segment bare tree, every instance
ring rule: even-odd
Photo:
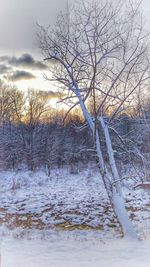
[[[134,110],[134,112],[132,118],[133,123],[132,128],[132,134],[133,132],[131,139],[134,144],[134,146],[132,149],[133,158],[136,154],[136,159],[138,164],[140,164],[139,178],[140,177],[141,178],[141,182],[149,181],[150,177],[150,172],[149,168],[150,160],[150,103],[149,92],[148,94],[149,86],[146,93],[140,90],[138,91],[137,92],[135,100],[136,104]],[[134,138],[134,143],[133,141]]]
[[[1,134],[0,141],[0,160],[1,164],[7,167],[11,167],[15,168],[16,164],[21,160],[20,154],[21,146],[20,147],[19,133],[18,129],[17,124],[22,116],[23,107],[24,103],[24,98],[23,93],[15,88],[5,84],[2,82],[0,82],[0,136]]]
[[[14,87],[9,87],[11,86],[4,84],[1,80],[0,83],[0,123],[1,125],[6,122],[12,121],[16,122],[20,119],[23,109],[24,101],[24,97],[22,92],[18,90]]]
[[[34,141],[36,134],[37,131],[38,133],[38,125],[42,119],[42,118],[46,112],[50,109],[47,98],[46,97],[41,95],[40,92],[33,90],[28,90],[28,93],[26,99],[26,104],[25,117],[25,121],[22,133],[22,137],[24,141],[24,146],[26,151],[27,159],[27,163],[30,169],[33,170],[34,168],[34,157],[36,157],[36,150],[36,146],[34,146]]]
[[[95,144],[95,148],[99,162],[100,173],[102,178],[109,198],[122,229],[124,236],[137,238],[131,222],[127,214],[124,201],[122,196],[120,179],[116,165],[109,129],[109,124],[132,100],[135,89],[140,88],[143,90],[149,77],[148,70],[149,66],[147,56],[148,45],[147,40],[147,35],[143,30],[141,14],[139,12],[139,6],[130,2],[127,7],[123,2],[114,4],[110,1],[98,1],[83,1],[78,5],[67,10],[66,14],[60,14],[57,19],[55,26],[47,28],[41,27],[39,35],[40,45],[44,58],[48,62],[50,70],[50,77],[46,77],[63,90],[67,96],[64,97],[63,101],[70,104],[71,106],[68,112],[74,107],[79,105],[83,113],[85,119],[91,130]],[[106,147],[109,160],[110,172],[104,159],[100,139],[101,131],[104,134]],[[90,114],[87,107],[87,100],[92,97],[93,101],[93,115]],[[104,116],[106,111],[110,114],[109,119]]]

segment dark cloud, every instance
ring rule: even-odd
[[[49,90],[44,91],[46,90],[39,90],[39,94],[43,97],[45,97],[49,99],[59,99],[63,97],[67,97],[65,96],[67,95],[62,92]]]
[[[59,98],[60,94],[57,92],[55,92],[51,90],[48,91],[40,90],[39,93],[41,96],[49,98]]]
[[[0,62],[3,62],[8,61],[9,57],[7,56],[0,56]]]
[[[0,57],[0,62],[7,62],[8,64],[19,68],[20,67],[21,67],[37,70],[46,70],[48,66],[43,63],[39,61],[36,61],[31,55],[26,53],[19,57],[12,57],[4,56]]]
[[[25,67],[33,69],[42,70],[48,69],[47,68],[47,66],[41,62],[40,61],[36,61],[30,54],[23,54],[22,56],[17,58],[15,57],[9,58],[8,63],[11,65],[13,65],[17,67],[22,66],[20,67]]]
[[[11,69],[11,67],[7,66],[4,64],[0,64],[0,75],[3,74],[4,74],[8,73]]]
[[[26,71],[21,70],[23,71],[16,70],[18,71],[16,71],[9,75],[5,76],[6,79],[12,81],[16,82],[14,81],[24,80],[28,80],[37,78],[31,73]]]

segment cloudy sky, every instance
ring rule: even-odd
[[[25,90],[28,88],[36,88],[37,90],[42,89],[50,90],[50,84],[43,79],[43,74],[46,70],[46,66],[42,62],[42,57],[38,47],[36,34],[37,30],[37,23],[44,25],[48,25],[54,22],[56,16],[59,11],[65,8],[66,4],[66,0],[0,0],[0,79],[4,78],[3,79],[13,85],[17,85],[18,88]]]
[[[47,25],[51,23],[55,20],[56,14],[61,10],[65,8],[67,0],[0,0],[0,78],[4,79],[10,83],[17,85],[21,89],[26,90],[29,86],[37,89],[49,89],[49,84],[43,80],[43,74],[46,70],[46,66],[41,62],[42,58],[39,51],[36,38],[37,22],[43,25]],[[150,28],[150,0],[143,0],[142,7],[148,22],[146,27]]]

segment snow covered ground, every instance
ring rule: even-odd
[[[15,239],[9,236],[4,239],[1,246],[1,267],[111,267],[150,267],[150,241],[129,242],[117,239],[113,240],[101,240],[99,233],[90,231],[86,232],[70,233],[66,232],[45,232],[42,238],[38,237],[36,234],[22,239]]]
[[[150,196],[149,192],[142,189],[133,189],[135,185],[138,181],[129,180],[124,182],[123,189],[124,194],[128,211],[138,235],[144,241],[129,243],[119,239],[120,235],[119,226],[113,213],[98,172],[94,166],[90,169],[83,169],[80,174],[75,175],[71,174],[68,169],[57,170],[53,170],[51,177],[48,177],[45,172],[41,170],[37,172],[21,171],[16,172],[4,171],[0,171],[0,221],[1,225],[0,229],[1,245],[1,267],[102,267],[128,267],[132,266],[141,267],[150,267]]]
[[[117,236],[121,235],[118,230],[119,228],[106,195],[106,193],[97,170],[93,166],[92,169],[84,169],[79,175],[72,175],[67,168],[60,170],[53,170],[51,177],[48,177],[44,171],[33,172],[25,171],[12,172],[6,171],[0,171],[0,223],[4,224],[12,229],[18,227],[29,229],[49,229],[53,228],[69,230],[75,230],[79,229],[86,230],[100,230],[101,235]],[[138,189],[134,190],[135,182],[131,180],[127,182],[124,182],[123,190],[129,214],[132,219],[139,236],[145,239],[150,237],[150,194],[146,191],[142,189]]]

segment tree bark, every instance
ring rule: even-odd
[[[137,239],[137,236],[126,210],[124,201],[123,196],[121,191],[121,187],[119,179],[119,176],[115,161],[114,154],[108,129],[107,126],[104,121],[103,117],[100,118],[101,125],[104,132],[105,140],[111,168],[112,174],[113,175],[109,174],[107,167],[104,161],[100,143],[99,134],[98,130],[97,128],[95,133],[95,126],[93,121],[81,97],[80,92],[78,92],[78,97],[83,114],[85,119],[89,125],[90,128],[95,138],[96,152],[98,157],[100,173],[107,193],[115,214],[120,224],[122,231],[124,237],[128,239]]]
[[[100,122],[104,133],[107,150],[108,155],[109,157],[109,161],[111,169],[112,175],[112,190],[110,198],[115,213],[121,226],[124,236],[128,238],[132,238],[137,239],[137,236],[127,212],[125,207],[125,203],[123,197],[121,187],[119,174],[117,168],[113,150],[110,136],[107,124],[105,122],[103,117],[100,117]]]

